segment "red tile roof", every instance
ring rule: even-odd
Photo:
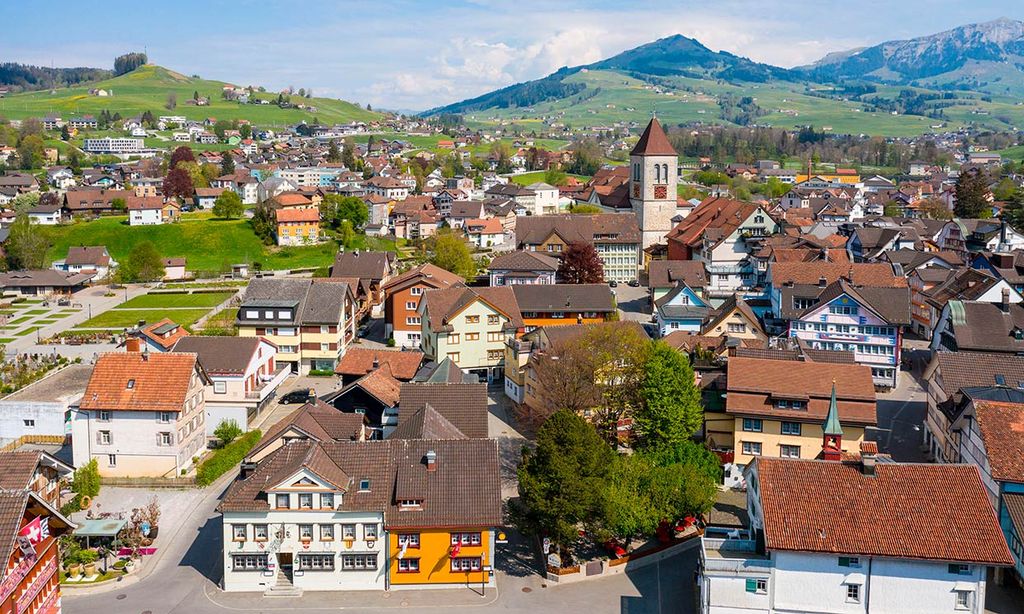
[[[763,514],[766,547],[770,550],[782,550],[1011,566],[1013,562],[976,466],[971,465],[877,463],[874,476],[864,475],[859,463],[760,457],[755,462]]]
[[[275,211],[276,219],[277,223],[302,222],[319,222],[320,218],[320,214],[318,208],[306,208],[302,209],[291,208],[287,209],[279,209]]]
[[[790,283],[808,285],[819,284],[821,278],[825,279],[828,285],[843,277],[857,286],[903,288],[907,286],[906,278],[895,276],[891,263],[851,263],[815,261],[817,262],[776,262],[771,265],[770,277],[774,286]]]
[[[652,118],[630,155],[663,155],[676,156],[677,152],[669,141],[660,123],[656,118]]]
[[[978,424],[988,457],[990,472],[994,480],[1019,483],[1024,483],[1024,404],[977,400],[974,404]]]
[[[369,373],[375,369],[387,365],[395,378],[401,380],[411,380],[415,375],[423,359],[423,353],[418,351],[403,351],[353,347],[348,349],[336,368],[335,373],[343,375],[356,375],[361,376]],[[377,360],[377,368],[373,365]]]
[[[160,346],[165,350],[169,350],[182,338],[190,334],[185,328],[177,324],[168,318],[164,318],[139,330],[139,335],[147,339]],[[159,334],[154,331],[166,326],[174,327],[166,332]]]
[[[130,352],[126,353],[106,353],[99,356],[80,404],[82,410],[165,411],[180,411],[188,395],[191,381],[197,367],[197,355],[190,353],[145,353]]]

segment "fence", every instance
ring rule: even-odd
[[[147,477],[130,478],[128,477],[101,477],[100,480],[102,486],[112,486],[142,488],[175,488],[179,489],[192,488],[196,488],[196,482],[194,477],[161,478]]]
[[[671,544],[661,546],[638,553],[631,553],[618,559],[608,560],[594,560],[572,567],[560,569],[548,566],[546,575],[548,581],[558,583],[569,583],[631,571],[662,560],[686,550],[700,545],[700,538],[703,534],[703,530],[698,530]]]
[[[29,444],[52,445],[63,445],[65,441],[65,436],[57,435],[24,435],[7,443],[0,448],[0,452],[14,451],[23,445]]]

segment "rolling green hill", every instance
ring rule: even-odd
[[[1010,93],[979,92],[969,89],[973,82],[960,82],[959,88],[935,80],[921,86],[910,81],[891,84],[865,75],[863,79],[828,78],[829,71],[806,68],[789,70],[763,64],[725,52],[714,52],[691,38],[672,36],[626,51],[611,58],[583,66],[563,68],[541,79],[513,85],[474,98],[427,111],[423,115],[461,114],[472,127],[500,124],[538,132],[566,127],[577,128],[631,124],[643,125],[654,111],[668,124],[701,122],[707,124],[768,125],[790,129],[810,125],[838,134],[862,134],[876,136],[908,136],[969,126],[1002,131],[1024,128],[1024,104]],[[966,36],[957,47],[963,54],[985,43]],[[840,62],[850,54],[836,54],[829,62]]]
[[[262,126],[284,126],[304,120],[311,122],[315,116],[322,123],[377,120],[381,118],[381,114],[363,109],[349,102],[327,98],[293,99],[318,108],[315,113],[294,108],[282,109],[275,105],[241,104],[222,99],[224,82],[188,77],[157,65],[147,64],[127,74],[97,82],[54,90],[40,91],[13,95],[0,99],[0,116],[12,119],[43,116],[49,113],[57,113],[66,116],[77,114],[97,114],[104,109],[128,118],[148,110],[155,115],[180,115],[197,120],[212,117],[219,119],[245,119]],[[185,104],[196,93],[210,99],[208,107]],[[89,95],[91,88],[105,89],[113,95],[105,97]],[[171,93],[177,98],[177,107],[169,111],[165,106]],[[276,93],[265,93],[256,96],[276,100]]]

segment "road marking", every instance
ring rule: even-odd
[[[208,589],[209,583],[203,583],[203,594],[211,604],[223,610],[251,612],[255,610],[264,611],[280,611],[359,610],[363,611],[376,610],[410,609],[408,605],[397,604],[399,605],[320,606],[278,607],[279,608],[266,607],[262,601],[258,607],[236,607],[220,603],[213,598]],[[412,606],[415,610],[444,608],[448,609],[457,608],[474,608],[494,604],[500,596],[500,591],[495,585],[494,590],[494,596],[491,600],[478,603],[456,604],[421,605]],[[319,594],[329,595],[332,593],[347,594],[347,591],[310,591]],[[257,595],[260,593],[247,593]]]

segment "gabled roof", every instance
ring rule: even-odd
[[[516,329],[524,327],[519,307],[511,286],[471,288],[458,286],[442,289],[427,290],[421,299],[424,304],[421,308],[425,310],[431,330],[437,332],[453,330],[449,320],[475,301],[482,301],[508,318],[506,327]]]
[[[911,323],[910,310],[910,288],[885,288],[866,286],[856,286],[841,278],[822,290],[818,296],[815,304],[803,310],[797,317],[803,318],[820,309],[832,301],[845,296],[855,301],[860,306],[871,310],[887,323],[897,325],[907,325]]]
[[[988,458],[989,470],[993,479],[1004,482],[1024,483],[1024,404],[975,400],[974,405],[975,415]]]
[[[945,280],[935,286],[922,292],[928,303],[941,310],[949,300],[977,300],[1000,281],[980,270],[971,268],[948,269]]]
[[[190,335],[189,331],[174,322],[168,318],[167,317],[138,329],[136,334],[157,345],[166,350],[170,350],[180,340],[184,339]]]
[[[81,410],[147,411],[181,411],[187,397],[193,377],[197,372],[197,354],[175,352],[154,353],[126,352],[101,354],[97,359],[90,381],[80,402]],[[198,377],[207,378],[200,370]]]
[[[557,284],[553,285],[541,284],[511,285],[513,294],[521,312],[537,312],[570,311],[609,313],[616,310],[614,295],[606,284]]]
[[[488,412],[487,385],[483,383],[402,383],[399,404],[399,428],[425,405],[429,405],[468,438],[486,438],[488,434]]]
[[[559,265],[558,259],[542,253],[519,250],[498,255],[488,264],[488,271],[503,271],[526,272],[535,271],[556,272]]]
[[[366,416],[362,414],[342,412],[322,401],[318,400],[303,405],[269,428],[257,444],[246,456],[252,456],[278,439],[282,434],[292,430],[298,430],[312,440],[324,442],[329,441],[343,441],[359,439]]]
[[[108,266],[111,262],[111,258],[105,246],[85,246],[75,247],[73,246],[68,248],[67,256],[65,259],[65,264],[70,265],[79,265]]]
[[[675,156],[677,153],[669,141],[660,123],[656,118],[652,118],[642,134],[639,140],[630,153],[630,155],[668,155]]]
[[[1024,340],[1016,338],[1014,331],[1024,330],[1024,306],[1018,303],[1009,303],[1007,312],[1002,311],[1000,304],[975,301],[949,300],[945,306],[949,313],[949,323],[958,350],[988,351],[1014,353],[1024,352]]]
[[[336,254],[331,271],[331,277],[352,277],[380,281],[387,277],[391,269],[391,264],[394,260],[394,254],[390,252],[376,251],[343,251]]]
[[[970,387],[999,385],[999,378],[1009,386],[1024,388],[1024,356],[1000,353],[967,351],[949,352],[941,351],[935,353],[933,365],[941,372],[941,386],[947,397],[951,396],[961,389]]]
[[[1011,566],[1013,561],[976,467],[972,465],[877,463],[874,476],[864,475],[859,463],[760,457],[755,462],[758,478],[766,547],[770,550],[779,550]]]
[[[276,302],[285,301],[296,306],[296,321],[292,324],[336,324],[341,320],[346,296],[352,291],[350,286],[346,283],[335,281],[331,282],[292,278],[258,278],[250,280],[245,292],[243,306],[250,305],[264,304],[268,301]],[[281,325],[279,321],[274,325]]]
[[[708,197],[692,210],[690,214],[673,228],[666,236],[669,241],[675,241],[693,247],[702,243],[707,239],[716,245],[728,237],[756,211],[761,207],[757,204],[720,197]]]
[[[172,351],[195,353],[198,357],[200,363],[208,374],[215,375],[240,375],[244,374],[263,341],[257,337],[199,336],[185,336],[175,343]]]
[[[73,472],[74,468],[61,461],[47,452],[39,450],[16,451],[0,452],[0,489],[7,490],[32,489],[37,468],[41,465],[53,467],[57,469],[59,473],[66,476]]]
[[[384,284],[383,288],[386,293],[393,293],[418,284],[422,284],[434,288],[445,288],[457,285],[464,285],[464,279],[458,275],[429,263],[425,263],[415,267],[404,273],[393,278]]]
[[[424,356],[421,351],[400,350],[388,350],[372,348],[350,347],[335,368],[335,373],[340,375],[359,376],[365,375],[380,367],[387,365],[395,379],[409,381],[416,375]]]
[[[649,287],[654,288],[671,288],[681,282],[693,289],[707,287],[707,275],[703,263],[695,260],[652,260],[649,267]]]
[[[403,421],[391,434],[388,438],[395,439],[464,439],[468,438],[457,427],[428,403],[416,410],[408,419]]]
[[[275,218],[278,223],[289,223],[304,222],[311,223],[320,221],[320,211],[316,208],[283,208],[275,210]]]
[[[380,402],[385,407],[393,407],[398,404],[400,396],[400,388],[402,383],[393,376],[389,365],[386,364],[372,371],[358,380],[354,381],[343,390],[338,393],[339,396],[345,395],[351,389],[360,388]]]
[[[516,222],[516,243],[520,246],[542,244],[554,233],[567,243],[577,242],[596,243],[641,243],[641,236],[636,216],[631,213],[607,213],[591,215],[575,215],[563,214],[519,217]]]

